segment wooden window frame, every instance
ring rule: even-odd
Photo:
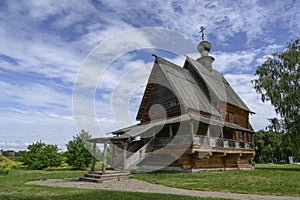
[[[233,113],[229,112],[231,113],[228,113],[228,121],[232,123],[234,122],[234,117]]]

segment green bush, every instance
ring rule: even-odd
[[[28,146],[28,150],[27,152],[23,154],[22,159],[23,163],[28,166],[29,169],[44,169],[48,167],[53,167],[60,166],[63,159],[62,160],[62,156],[58,151],[58,147],[55,145],[46,144],[41,142],[37,142]]]
[[[6,174],[10,173],[13,169],[18,168],[22,165],[21,164],[20,162],[16,162],[9,159],[1,155],[0,156],[0,174]]]

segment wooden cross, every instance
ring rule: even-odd
[[[204,32],[205,28],[202,26],[201,25],[199,33],[203,34],[202,35],[202,40],[204,40]]]

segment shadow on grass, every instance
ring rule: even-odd
[[[270,166],[266,167],[255,167],[255,169],[260,170],[271,170],[286,171],[299,171],[300,173],[300,166],[294,167],[280,167],[276,166],[272,167],[273,166]]]

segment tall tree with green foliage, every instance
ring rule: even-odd
[[[274,107],[276,112],[281,115],[284,120],[286,131],[291,137],[292,145],[292,151],[295,157],[300,161],[300,86],[300,71],[299,67],[300,63],[300,38],[297,38],[296,40],[290,43],[286,49],[282,52],[276,52],[271,55],[262,65],[258,67],[255,74],[259,77],[253,81],[256,90],[261,96],[263,102],[270,101]]]
[[[67,145],[67,151],[65,154],[66,158],[67,158],[66,162],[71,166],[77,169],[84,169],[88,167],[91,163],[91,154],[90,152],[91,148],[91,144],[86,141],[91,138],[91,136],[88,131],[82,130],[80,133],[73,137],[73,140],[69,141]]]
[[[56,145],[46,144],[40,141],[32,144],[27,147],[28,151],[22,155],[22,159],[21,160],[24,164],[28,166],[29,169],[43,169],[49,167],[60,166],[62,161],[62,155],[57,151],[59,150],[57,146]]]

